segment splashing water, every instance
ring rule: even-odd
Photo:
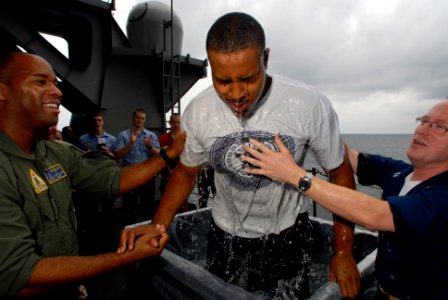
[[[204,268],[207,254],[208,231],[211,218],[211,208],[206,208],[198,211],[190,212],[179,215],[175,219],[169,230],[171,238],[167,248],[176,254]],[[310,280],[310,290],[311,294],[328,282],[328,271],[329,265],[332,255],[332,240],[333,230],[331,222],[324,222],[312,220],[311,247],[310,255],[311,263],[311,270],[309,274]],[[354,253],[357,261],[369,255],[376,247],[377,237],[373,235],[359,232],[355,233],[355,242]],[[284,296],[298,285],[303,277],[299,274],[295,278],[288,280],[280,280],[278,286],[278,291],[272,295],[265,295],[264,299],[295,299]],[[204,270],[203,274],[194,274],[187,268],[185,276],[199,285],[206,281],[201,276],[207,277],[210,273]],[[221,286],[217,285],[216,289],[221,289],[224,294],[228,286]],[[371,283],[366,281],[366,287]]]

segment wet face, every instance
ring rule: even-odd
[[[140,129],[144,127],[145,122],[146,118],[146,114],[142,112],[136,112],[134,115],[133,120],[134,126]]]
[[[256,47],[251,47],[239,51],[227,53],[208,50],[208,57],[212,72],[212,79],[214,87],[219,97],[231,110],[237,117],[246,117],[251,113],[255,105],[266,93],[269,87],[266,83],[268,77],[266,73],[267,64],[269,49],[267,49],[260,55],[260,49]]]
[[[443,126],[448,127],[448,101],[444,101],[434,106],[428,113],[423,116],[429,123],[417,126],[412,140],[407,152],[407,154],[411,162],[416,166],[430,168],[430,167],[448,170],[448,132],[443,133],[436,130],[432,127],[430,123],[435,123]]]
[[[5,83],[1,83],[0,101],[6,101],[5,110],[5,114],[19,126],[23,129],[35,132],[56,125],[58,120],[60,101],[62,94],[58,88],[56,76],[48,62],[38,56],[21,54],[14,54],[13,62],[9,66],[10,75],[9,80]]]

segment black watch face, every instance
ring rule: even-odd
[[[301,178],[299,185],[300,185],[300,189],[304,191],[305,191],[310,188],[311,184],[311,178],[307,177],[302,177],[304,178]]]

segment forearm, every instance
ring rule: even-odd
[[[152,155],[156,155],[160,153],[160,149],[155,147],[151,147],[153,148],[149,149],[149,151]]]
[[[335,213],[333,216],[334,226],[333,225],[334,236],[334,254],[352,254],[353,248],[354,227],[353,223],[344,219]],[[345,155],[343,164],[338,168],[329,172],[329,182],[354,190],[356,189],[355,182],[352,173],[353,173],[350,164],[349,159],[347,155]]]
[[[169,179],[162,198],[156,213],[152,220],[152,224],[161,224],[168,228],[173,218],[185,201],[187,201],[196,181],[196,176],[200,169],[200,167],[196,168],[189,168],[179,163],[178,167],[175,168]]]
[[[167,166],[165,161],[160,157],[162,156],[158,155],[141,163],[129,166],[122,168],[120,182],[120,193],[122,194],[130,191],[146,183],[154,178]]]
[[[106,155],[110,158],[110,159],[115,160],[115,154],[111,151],[107,151]]]
[[[359,152],[350,147],[348,144],[345,144],[345,149],[350,162],[351,167],[353,171],[353,173],[357,174]]]
[[[136,260],[132,255],[128,253],[123,254],[109,253],[93,256],[67,256],[44,258],[38,261],[25,287],[21,289],[17,296],[21,297],[33,295],[48,291],[60,286],[74,283],[99,275],[130,263]]]
[[[338,215],[349,221],[356,223],[371,229],[387,231],[394,231],[393,216],[389,204],[374,197],[345,187],[339,186],[314,176],[310,189],[306,190],[306,195],[326,208],[333,213]],[[306,171],[295,163],[291,154],[281,141],[280,137],[276,134],[275,141],[280,151],[276,152],[269,149],[263,144],[252,139],[249,141],[261,151],[248,146],[243,146],[244,150],[253,156],[242,155],[241,159],[253,165],[258,168],[244,168],[245,172],[252,174],[259,174],[267,176],[280,182],[285,182],[297,186],[299,179],[305,175]]]
[[[373,230],[394,231],[393,217],[388,203],[366,194],[330,183],[318,177],[314,177],[312,186],[305,194],[334,214],[336,214],[347,220]],[[288,183],[296,186],[300,178],[306,174],[306,171],[294,163],[287,162],[280,167],[276,166],[266,174],[267,169],[263,173],[271,177],[275,174],[274,178],[279,181]]]
[[[337,186],[327,182],[319,178],[314,178],[312,186],[306,193],[308,196],[332,212],[352,222],[373,230],[394,231],[394,227],[392,213],[387,202],[378,199],[369,195],[346,188]]]
[[[22,297],[43,293],[62,286],[70,284],[77,283],[90,278],[130,264],[155,255],[159,255],[163,250],[169,238],[164,227],[159,225],[142,225],[131,228],[123,229],[120,235],[119,247],[115,253],[108,253],[92,256],[65,256],[41,258],[36,264],[30,277],[25,287],[20,290],[17,296]]]
[[[157,155],[144,162],[134,165],[128,166],[122,169],[121,173],[120,182],[120,193],[125,193],[132,190],[153,179],[157,175],[167,166],[167,162],[161,157],[159,149],[157,149]],[[171,146],[165,149],[166,157],[165,157],[169,162],[177,158],[181,152],[186,138],[186,134],[182,134]]]
[[[115,156],[115,160],[119,160],[125,156],[129,151],[133,144],[132,141],[121,148],[117,150],[114,154]]]

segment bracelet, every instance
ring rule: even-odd
[[[172,167],[176,165],[177,164],[177,160],[169,157],[166,153],[165,149],[163,148],[161,148],[160,151],[160,155],[165,162],[166,162],[168,166]]]

